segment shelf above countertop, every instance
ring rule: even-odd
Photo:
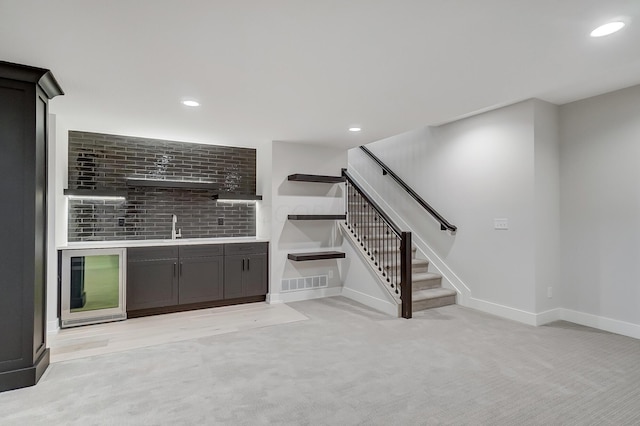
[[[126,178],[127,186],[132,187],[145,187],[168,188],[197,189],[212,189],[219,190],[219,185],[212,182],[184,181],[173,180],[133,178]]]
[[[98,189],[63,189],[63,195],[67,196],[99,198],[110,197],[121,197],[123,198],[127,196],[127,191],[120,190]]]
[[[262,195],[252,194],[240,194],[221,192],[223,193],[217,193],[212,196],[213,200],[218,200],[245,201],[262,200]]]
[[[327,183],[332,183],[330,184],[345,182],[345,177],[341,176],[311,175],[313,174],[293,174],[288,176],[288,181],[304,182]]]
[[[265,242],[269,242],[268,239],[253,237],[225,237],[221,238],[192,238],[182,239],[134,240],[106,241],[94,241],[72,242],[56,247],[60,250],[75,249],[123,248],[134,247],[143,247],[183,245],[225,244],[240,243]]]

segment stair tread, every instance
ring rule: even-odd
[[[412,280],[413,282],[437,279],[441,279],[442,277],[440,274],[427,272],[424,272],[420,273],[413,273],[412,276]]]
[[[454,290],[443,288],[433,288],[435,289],[430,289],[415,291],[412,295],[412,299],[414,302],[422,300],[434,299],[444,297],[453,296],[458,293]]]

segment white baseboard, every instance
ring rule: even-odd
[[[568,309],[561,309],[561,319],[567,321],[578,324],[626,336],[638,339],[640,339],[640,325],[613,319],[575,311]]]
[[[269,304],[278,303],[285,303],[308,300],[320,298],[338,296],[342,294],[342,287],[332,287],[328,288],[324,288],[306,290],[269,294],[267,300]]]
[[[536,314],[518,309],[471,297],[469,297],[464,304],[460,303],[458,304],[468,307],[504,318],[516,321],[533,326],[538,325],[537,323]]]
[[[564,320],[569,322],[638,339],[640,339],[640,325],[563,308],[557,308],[542,312],[537,314],[474,298],[470,298],[467,304],[459,304],[468,307],[504,318],[517,321],[529,325],[538,326],[560,320]]]
[[[280,295],[277,293],[268,293],[266,297],[266,303],[270,304],[274,304],[285,303],[280,299]]]
[[[563,308],[556,308],[536,314],[536,321],[535,325],[538,326],[546,324],[563,319],[562,318],[562,314]]]
[[[398,304],[392,304],[387,301],[373,297],[367,294],[345,287],[341,290],[343,296],[353,300],[371,308],[379,311],[394,317],[400,317],[401,309]]]
[[[47,326],[46,324],[47,330],[47,334],[53,334],[58,332],[59,330],[59,319],[57,318],[54,320],[47,321]]]

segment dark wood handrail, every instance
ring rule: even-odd
[[[378,164],[383,170],[384,174],[388,174],[390,176],[413,198],[439,222],[441,226],[441,230],[449,230],[455,232],[458,228],[450,223],[423,199],[399,177],[384,163],[367,148],[364,146],[360,146],[361,151],[362,150]]]
[[[372,200],[364,190],[353,178],[346,169],[342,169],[342,174],[360,193],[366,200],[376,211],[384,220],[394,232],[399,237],[401,237],[403,232],[389,217],[380,207],[376,202]]]

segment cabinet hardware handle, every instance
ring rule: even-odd
[[[174,263],[173,266],[173,275],[175,278],[176,274],[176,263]]]
[[[247,270],[250,270],[250,259],[247,259]]]
[[[242,259],[242,269],[244,272],[245,268],[245,259]]]

